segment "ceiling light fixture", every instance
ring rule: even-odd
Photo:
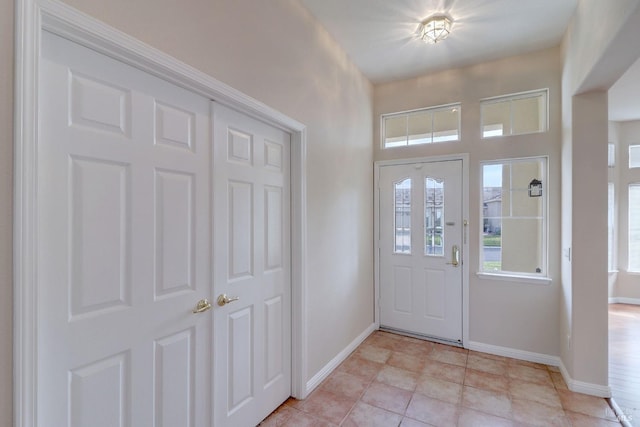
[[[445,39],[449,36],[451,27],[451,20],[447,17],[443,15],[436,15],[422,22],[420,32],[420,38],[428,44],[435,44]]]

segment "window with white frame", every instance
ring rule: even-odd
[[[539,90],[485,99],[481,101],[481,115],[482,137],[486,138],[544,132],[548,130],[548,89]]]
[[[460,103],[434,107],[399,113],[385,114],[381,116],[381,126],[382,144],[384,148],[389,148],[454,141],[460,141]]]
[[[628,271],[635,272],[640,272],[640,183],[633,183],[629,185],[628,191],[629,193],[628,220]]]
[[[548,190],[546,157],[514,159],[481,163],[481,215],[483,222],[480,239],[480,273],[547,277],[547,202]]]
[[[608,146],[608,167],[610,168],[614,168],[616,163],[615,158],[615,144],[613,143],[609,143]]]
[[[608,184],[608,271],[615,271],[614,264],[614,257],[615,245],[614,247],[615,235],[614,233],[615,229],[615,200],[614,183],[610,182]]]
[[[640,145],[630,145],[629,148],[629,168],[639,168],[640,166]]]

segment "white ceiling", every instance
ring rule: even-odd
[[[339,43],[358,67],[374,84],[415,77],[437,71],[459,67],[534,51],[558,45],[576,8],[579,0],[300,0]],[[611,89],[609,98],[610,120],[620,121],[640,119],[640,59]],[[435,45],[427,45],[416,37],[420,22],[435,14],[447,14],[453,21],[451,34],[448,39]]]
[[[619,121],[640,120],[640,59],[638,59],[614,85],[609,89],[609,120],[614,121]]]
[[[440,70],[459,67],[537,50],[558,45],[579,0],[331,0],[300,0],[346,51],[357,66],[373,83],[378,83],[414,77]],[[417,30],[421,21],[435,14],[445,14],[452,18],[452,30],[448,39],[435,45],[428,45],[417,38]]]

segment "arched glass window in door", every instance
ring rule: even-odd
[[[411,178],[406,178],[393,184],[394,185],[394,253],[399,254],[411,254]]]
[[[425,255],[430,256],[442,256],[444,253],[444,230],[443,226],[444,210],[444,180],[437,178],[427,177],[425,181],[425,219],[424,223],[425,235]]]

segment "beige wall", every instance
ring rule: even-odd
[[[561,71],[560,50],[556,48],[533,53],[392,83],[377,85],[374,90],[374,160],[385,160],[462,153],[469,153],[470,161],[470,251],[465,260],[470,263],[470,341],[550,355],[559,355],[557,326],[558,322],[558,300],[560,277],[559,253],[560,213],[560,83]],[[551,238],[549,244],[549,273],[553,281],[549,286],[479,279],[475,274],[479,269],[480,197],[480,161],[533,156],[549,155],[549,195],[549,230]],[[460,142],[433,144],[384,150],[380,148],[379,121],[381,114],[439,105],[461,101],[462,138]],[[482,140],[480,136],[480,99],[549,87],[550,129],[547,133],[523,135]]]
[[[329,35],[296,0],[253,1],[249,0],[144,0],[132,2],[128,0],[68,0],[69,4],[187,63],[307,125],[308,149],[308,356],[308,379],[313,376],[373,322],[372,235],[372,86]],[[11,227],[11,88],[11,37],[12,0],[0,0],[1,39],[0,118],[2,127],[0,180],[0,232],[2,237],[0,251],[0,363],[0,425],[10,425],[11,327],[10,231]]]
[[[562,240],[563,255],[571,249],[571,257],[562,256],[562,288],[560,304],[560,337],[561,357],[569,375],[574,380],[601,386],[608,385],[607,365],[608,361],[607,324],[607,181],[607,155],[606,144],[608,140],[607,105],[607,89],[638,56],[637,40],[640,16],[639,0],[622,0],[618,2],[602,2],[598,0],[580,0],[563,42],[562,107]]]
[[[12,424],[12,284],[12,201],[13,183],[12,179],[13,151],[13,134],[12,130],[13,108],[13,0],[0,0],[0,344],[0,425],[7,426]]]

